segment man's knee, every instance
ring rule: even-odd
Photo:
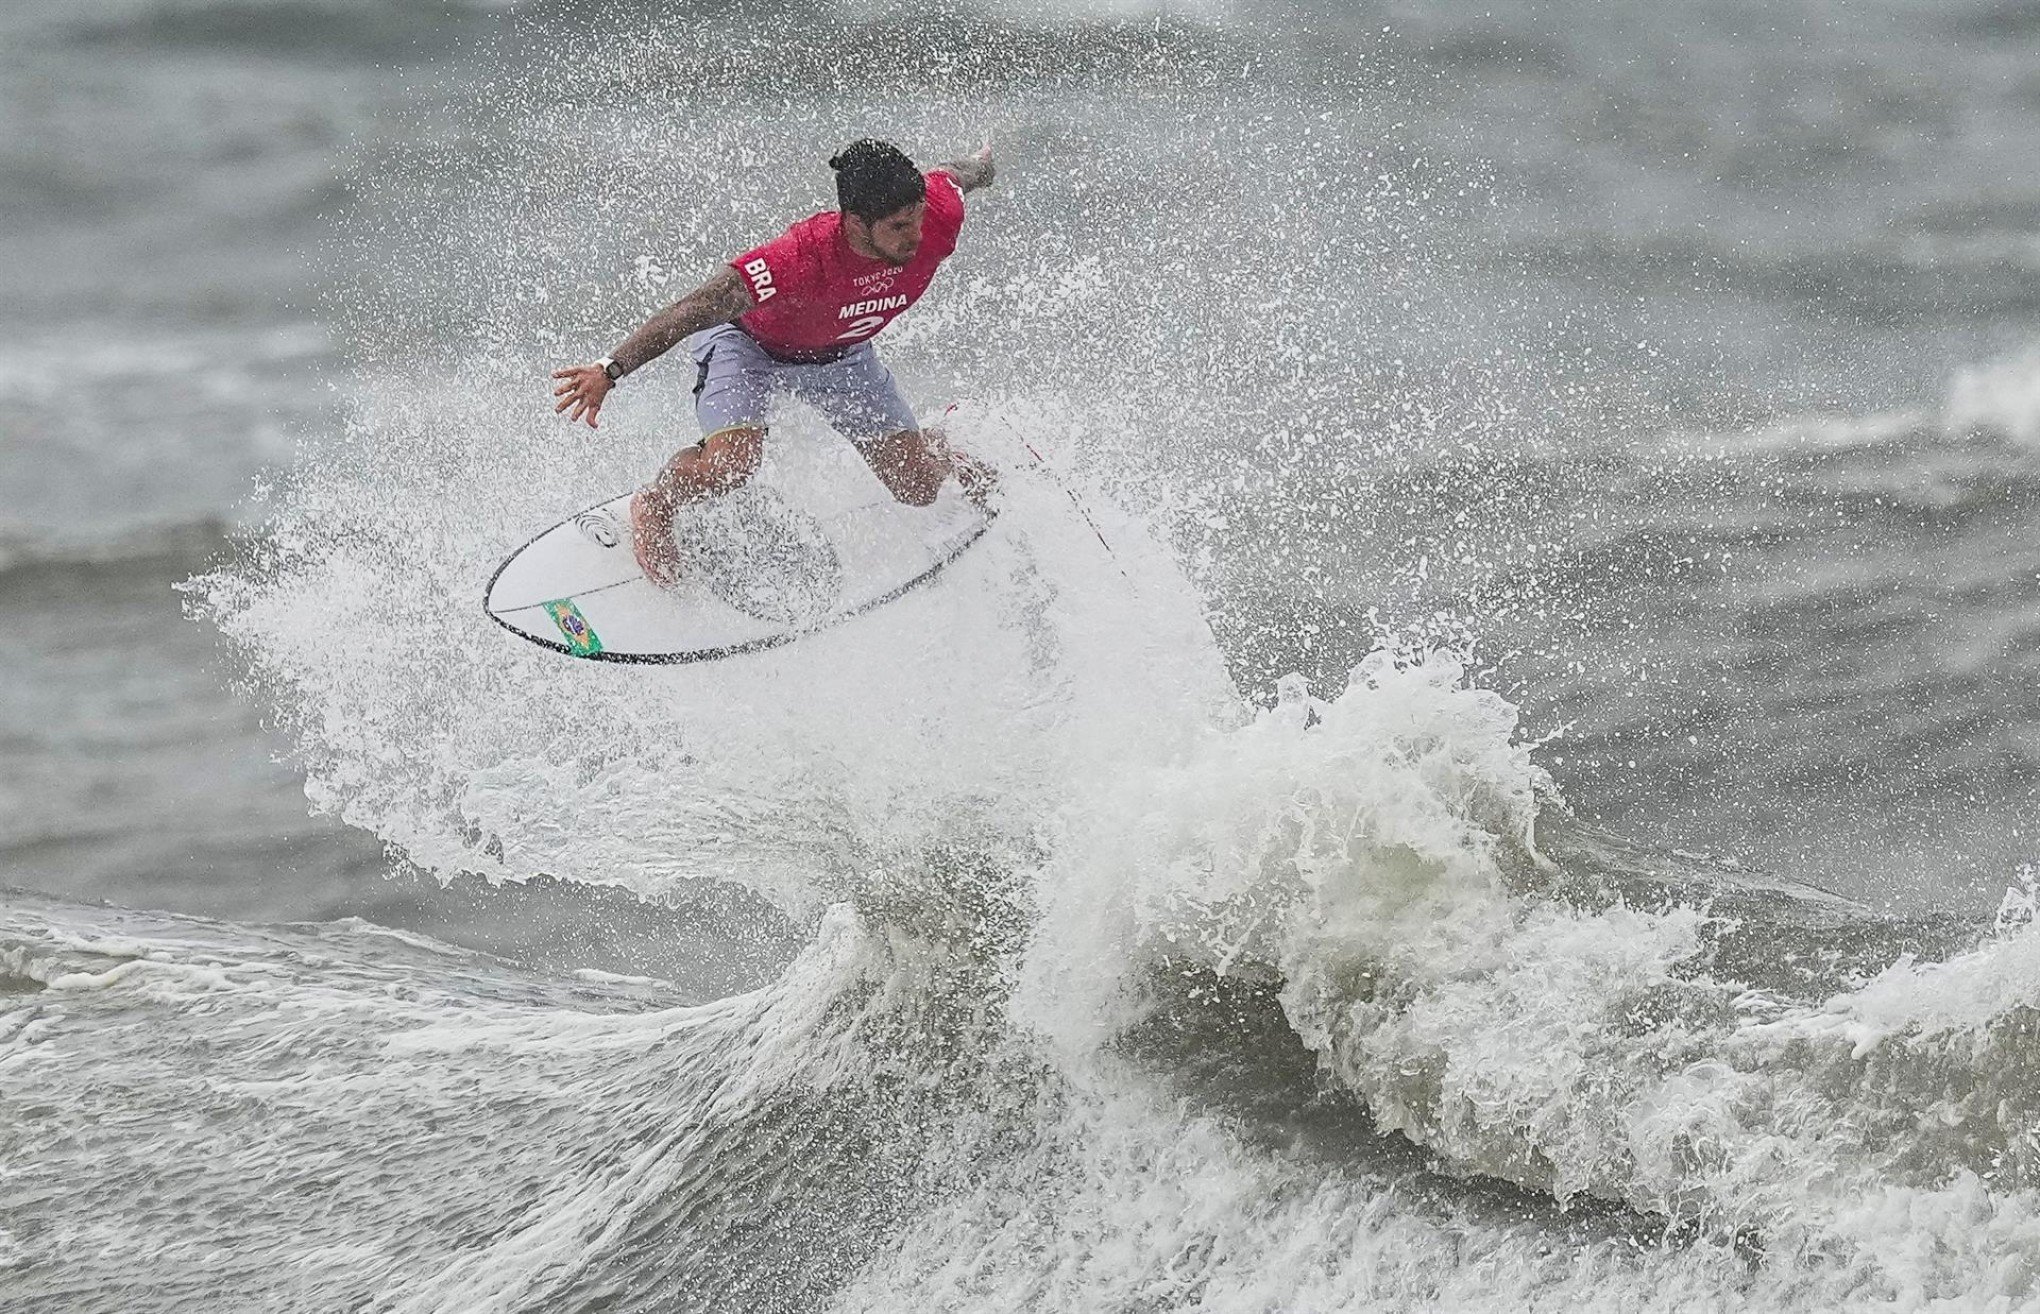
[[[698,448],[697,467],[705,483],[716,493],[727,493],[743,486],[755,474],[761,463],[765,431],[759,428],[735,428],[721,430],[704,438]]]

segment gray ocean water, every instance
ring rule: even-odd
[[[0,1305],[12,1309],[2012,1310],[2040,1308],[2040,942],[2031,926],[2040,711],[2040,8],[2018,3],[1037,6],[17,0],[0,13],[0,867]],[[550,415],[545,373],[598,354],[731,253],[830,202],[825,156],[870,133],[933,163],[994,141],[1001,170],[934,291],[879,344],[914,404],[1008,473],[998,528],[930,590],[787,649],[705,668],[612,670],[516,646],[475,605],[493,564],[542,526],[639,481],[692,429],[685,369],[656,364],[618,391],[595,434]],[[831,460],[834,439],[800,412],[774,430],[779,461]]]

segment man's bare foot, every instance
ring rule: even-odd
[[[645,489],[631,497],[629,516],[632,546],[637,562],[647,579],[660,588],[670,589],[679,582],[682,561],[673,540],[670,512],[662,513]]]

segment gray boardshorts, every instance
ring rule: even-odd
[[[790,396],[815,407],[835,429],[859,447],[918,426],[889,369],[879,360],[870,343],[858,343],[837,359],[819,363],[794,363],[772,356],[738,326],[724,323],[689,336],[684,347],[699,369],[694,391],[697,415],[704,437],[732,427],[765,427],[771,402],[778,395]]]

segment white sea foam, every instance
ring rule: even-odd
[[[1070,773],[1122,742],[1180,734],[1231,693],[1192,596],[1173,573],[1142,568],[1157,555],[1137,525],[1098,503],[1116,547],[1105,550],[1053,482],[1030,472],[1016,437],[1027,416],[960,414],[949,423],[956,440],[1012,468],[1002,523],[934,587],[787,649],[703,667],[622,669],[561,662],[490,627],[474,602],[479,582],[523,526],[538,527],[621,472],[599,452],[580,457],[550,431],[506,443],[476,416],[447,414],[390,382],[402,399],[363,418],[356,443],[306,472],[267,541],[274,571],[215,577],[210,602],[298,726],[313,800],[378,833],[426,868],[517,878],[547,872],[656,892],[676,880],[718,875],[810,909],[843,889],[847,863],[922,843],[968,812],[980,827],[1023,838],[1064,793]],[[876,483],[809,421],[788,416],[762,479]],[[486,480],[507,532],[495,534],[456,513],[469,478]],[[393,452],[405,463],[401,484],[387,476]]]
[[[2025,447],[2040,446],[2040,356],[2027,355],[1960,372],[1950,386],[1940,415],[1944,427],[1955,433],[1974,428],[2003,432]]]

